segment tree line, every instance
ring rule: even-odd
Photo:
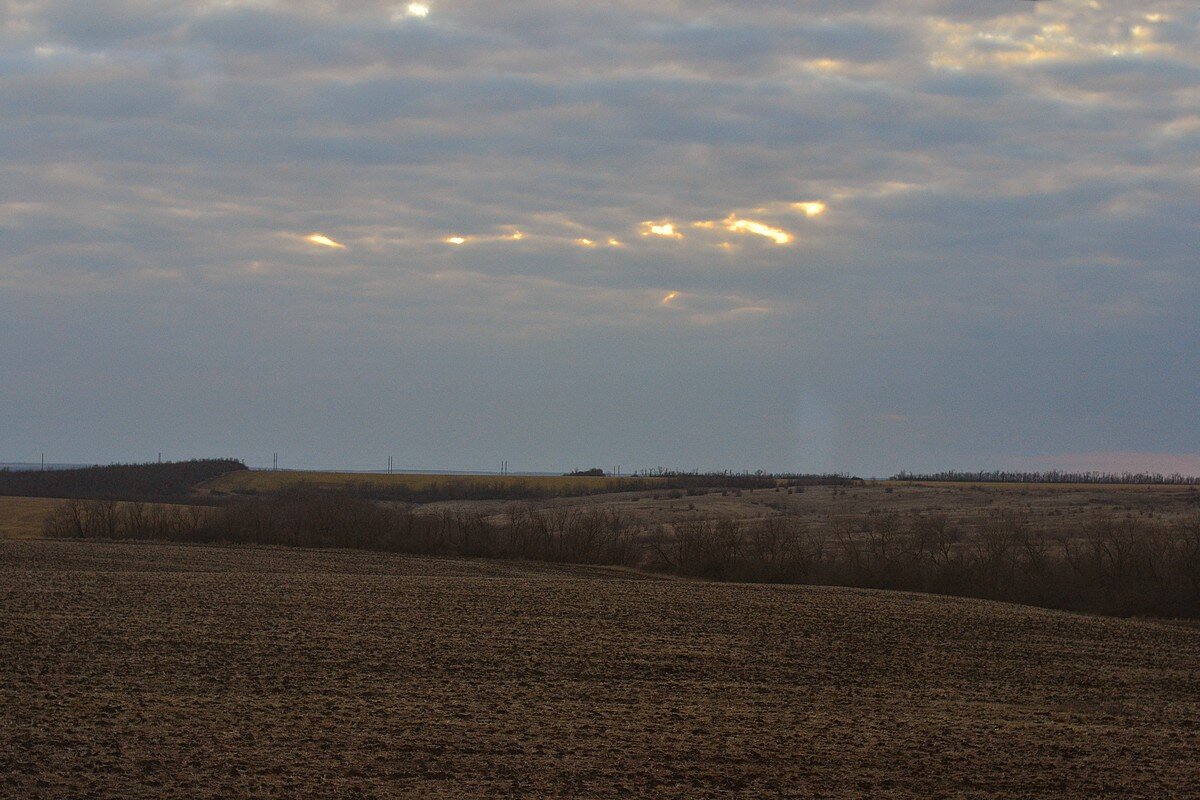
[[[615,509],[542,509],[515,503],[499,518],[464,512],[423,513],[415,508],[384,505],[346,495],[297,490],[259,498],[240,498],[220,507],[173,507],[107,500],[68,500],[45,519],[46,536],[354,548],[424,555],[479,557],[625,566],[680,576],[725,581],[836,585],[968,596],[1100,614],[1200,618],[1200,517],[1173,523],[1118,516],[1047,532],[1036,529],[1028,519],[1009,512],[995,512],[969,533],[947,517],[914,513],[847,515],[823,521],[789,515],[742,523],[732,519],[693,519],[645,530]]]
[[[660,480],[656,486],[681,489],[694,488],[756,489],[780,486],[846,486],[862,484],[862,479],[843,473],[771,473],[759,470],[755,472],[711,471],[706,472],[677,470],[660,467],[635,471],[634,477],[652,477]]]
[[[636,551],[634,530],[620,513],[605,509],[586,510],[570,509],[536,510],[527,505],[513,504],[500,525],[478,514],[461,512],[419,513],[414,508],[385,505],[338,493],[321,492],[299,488],[257,498],[238,498],[218,507],[158,505],[107,500],[68,500],[48,514],[43,527],[47,537],[149,540],[201,543],[262,544],[322,548],[350,548],[417,554],[619,565],[633,564]]]
[[[678,574],[719,580],[814,584],[913,591],[1007,601],[1050,608],[1123,616],[1200,618],[1200,517],[1169,524],[1128,516],[1114,516],[1087,523],[1074,523],[1050,532],[1036,529],[1026,517],[998,510],[985,518],[979,528],[968,534],[945,516],[913,514],[846,515],[818,525],[797,517],[776,517],[745,526],[728,519],[695,520],[676,525],[672,535],[655,544],[656,568]]]
[[[243,462],[232,459],[198,459],[177,462],[122,464],[39,471],[0,469],[0,495],[15,496],[94,499],[113,499],[170,502],[187,501],[196,485],[229,472],[248,469]]]
[[[368,500],[421,504],[450,501],[499,500],[523,501],[586,496],[611,493],[655,491],[701,493],[706,490],[737,490],[770,489],[785,486],[849,485],[853,479],[838,475],[790,475],[786,476],[714,472],[710,473],[666,473],[650,476],[608,477],[602,482],[571,481],[550,477],[498,477],[493,480],[433,480],[416,485],[399,484],[366,477],[334,486],[322,485],[319,491]],[[233,489],[231,495],[265,496],[280,490]],[[293,486],[304,488],[304,482],[300,481]],[[582,473],[572,473],[566,477],[579,477]]]
[[[1052,483],[1113,484],[1180,485],[1200,485],[1200,477],[1188,476],[1176,473],[1168,475],[1158,473],[1122,472],[1066,472],[1055,470],[1039,472],[1021,471],[989,471],[969,472],[950,470],[931,473],[915,473],[903,471],[891,477],[890,480],[905,481],[1003,483]]]

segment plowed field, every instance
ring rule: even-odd
[[[1010,797],[1014,798],[1197,797],[1200,787],[1200,629],[1164,623],[1094,618],[970,600],[879,592],[648,580],[623,572],[342,552],[52,541],[0,541],[0,797],[409,797]]]

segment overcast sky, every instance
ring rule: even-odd
[[[1200,7],[1196,3],[1087,0],[857,0],[738,2],[302,2],[124,2],[9,0],[0,15],[0,460],[88,462],[223,455],[286,466],[430,468],[548,470],[598,466],[846,471],[865,476],[941,468],[1146,469],[1200,473]]]

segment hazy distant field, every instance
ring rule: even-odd
[[[247,470],[229,473],[204,484],[204,489],[222,492],[254,491],[263,492],[300,485],[324,488],[339,488],[354,484],[371,484],[383,487],[402,487],[407,489],[422,490],[435,486],[506,487],[520,486],[546,488],[558,491],[600,491],[618,486],[621,479],[595,476],[552,476],[427,474],[423,473],[365,473],[298,471],[252,471]],[[656,479],[643,479],[652,482]]]
[[[1194,796],[1200,779],[1200,630],[1168,624],[1095,618],[968,600],[848,590],[623,579],[618,571],[326,551],[42,541],[0,543],[0,797],[221,797],[240,796],[451,797],[1172,797]]]
[[[1036,527],[1051,529],[1068,523],[1085,523],[1097,519],[1130,514],[1168,520],[1200,515],[1200,487],[1149,485],[974,483],[874,481],[848,488],[821,486],[789,491],[785,488],[681,492],[652,487],[643,491],[605,493],[621,488],[619,479],[605,477],[394,474],[287,471],[235,471],[203,484],[200,492],[268,492],[299,484],[334,489],[363,483],[420,491],[436,487],[538,487],[576,497],[543,498],[532,501],[542,508],[591,508],[608,505],[642,526],[670,524],[682,519],[726,517],[745,521],[783,515],[804,517],[815,524],[838,516],[881,513],[940,515],[969,529],[996,511],[1011,511],[1030,519]],[[451,499],[426,505],[431,512],[443,508],[501,516],[514,500],[494,498],[477,500]],[[652,484],[661,479],[643,478]]]
[[[869,514],[938,515],[969,529],[996,512],[1011,512],[1029,520],[1036,527],[1048,529],[1129,515],[1164,520],[1200,517],[1200,488],[1189,486],[925,483],[917,484],[879,481],[846,488],[819,486],[790,492],[786,489],[718,490],[688,495],[656,491],[545,500],[538,504],[558,508],[611,507],[644,525],[671,523],[681,519],[727,517],[744,521],[781,516],[796,516],[817,524],[840,516]],[[501,516],[509,503],[494,500],[449,502],[437,505]]]
[[[41,537],[43,521],[48,513],[62,501],[46,498],[33,498],[0,496],[0,539],[25,539]]]

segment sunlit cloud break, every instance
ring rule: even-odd
[[[728,231],[742,233],[751,233],[771,239],[777,244],[782,245],[790,243],[794,238],[791,234],[781,229],[769,226],[764,223],[746,219],[741,219],[732,214],[722,222]]]
[[[679,296],[679,291],[670,291],[663,296],[660,302],[664,305],[668,304]]]
[[[303,238],[308,242],[312,244],[324,247],[336,249],[346,249],[345,245],[321,233],[313,233]]]
[[[405,7],[404,14],[411,17],[424,18],[428,16],[430,12],[430,6],[425,3],[410,3]]]
[[[825,203],[820,201],[805,201],[792,204],[793,208],[801,212],[807,217],[813,217],[818,216],[824,213],[826,209]]]
[[[492,235],[468,235],[456,234],[445,237],[441,240],[444,243],[454,245],[462,245],[469,242],[473,243],[494,242],[512,242],[521,241],[526,238],[526,233],[514,228],[508,233]]]
[[[642,223],[642,236],[660,236],[660,237],[681,239],[684,236],[676,230],[674,223],[664,221],[663,222],[646,221]]]

